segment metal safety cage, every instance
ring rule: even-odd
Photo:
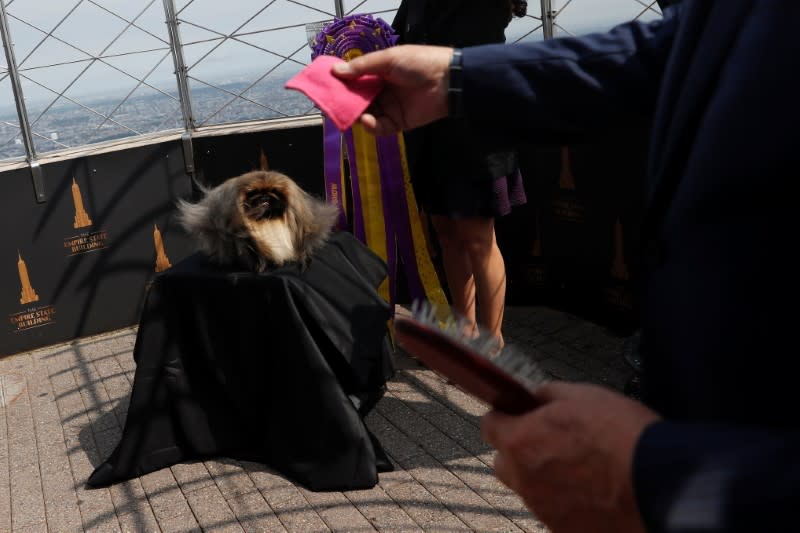
[[[370,13],[391,22],[400,0],[225,0],[140,0],[124,2],[117,0],[77,0],[43,3],[37,0],[0,0],[0,28],[5,52],[0,59],[0,102],[14,103],[0,107],[0,161],[25,159],[35,169],[39,156],[78,147],[167,132],[182,134],[188,149],[193,135],[207,128],[236,123],[317,116],[318,111],[302,94],[283,90],[284,82],[310,62],[309,35],[333,18],[354,13]],[[507,43],[532,41],[608,28],[627,19],[652,19],[662,15],[655,0],[583,0],[540,0],[539,6],[531,6],[526,17],[513,19],[507,30]],[[190,159],[186,170],[193,171]]]

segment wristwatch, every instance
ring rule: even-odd
[[[453,52],[449,68],[448,105],[448,116],[451,118],[460,118],[463,114],[463,80],[462,63],[463,59],[461,49],[455,48]]]

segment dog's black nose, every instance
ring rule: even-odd
[[[285,201],[281,195],[273,191],[263,190],[255,190],[247,192],[243,203],[243,209],[246,216],[251,219],[258,220],[275,218],[282,215],[286,208]]]

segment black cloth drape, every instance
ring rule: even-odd
[[[88,485],[102,486],[151,472],[184,460],[223,456],[264,463],[311,490],[340,490],[368,488],[377,484],[377,471],[392,469],[380,445],[361,420],[382,395],[393,368],[386,324],[391,310],[375,289],[386,276],[386,264],[348,233],[338,233],[320,250],[305,269],[296,263],[262,274],[231,271],[213,264],[201,254],[193,255],[155,278],[147,296],[134,349],[136,370],[127,418],[120,443],[110,457],[93,472]]]

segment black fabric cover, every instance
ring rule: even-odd
[[[264,463],[310,490],[341,490],[369,488],[377,484],[377,472],[392,468],[382,449],[364,425],[363,417],[381,396],[394,369],[386,325],[391,309],[375,290],[386,275],[386,264],[348,233],[338,233],[319,251],[305,269],[296,263],[262,274],[230,271],[213,264],[201,254],[193,255],[156,277],[150,289],[140,323],[134,353],[136,372],[122,440],[110,457],[93,472],[88,485],[103,486],[151,472],[184,460],[223,456]]]

